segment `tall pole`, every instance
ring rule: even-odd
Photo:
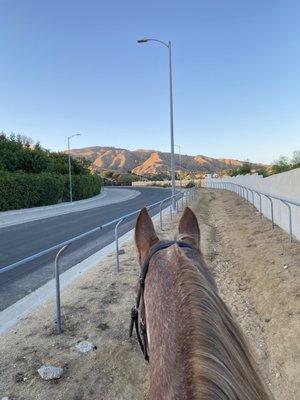
[[[69,171],[69,183],[70,197],[70,201],[72,204],[72,184],[71,167],[71,162],[70,145],[70,137],[68,137],[68,155]]]
[[[75,135],[68,136],[68,155],[69,173],[69,183],[70,189],[70,202],[71,204],[73,200],[72,191],[72,183],[71,166],[71,161],[70,144],[70,139],[76,136],[80,136],[82,134],[73,134]]]
[[[174,146],[178,148],[179,152],[179,169],[180,167],[179,171],[180,175],[179,173],[180,184],[180,188],[182,188],[182,179],[181,175],[182,169],[181,151],[181,146],[179,145],[174,144]]]
[[[145,43],[149,41],[154,41],[160,43],[168,48],[169,62],[169,81],[170,103],[170,125],[171,159],[171,172],[172,194],[172,208],[175,213],[176,210],[176,201],[175,196],[176,192],[175,175],[175,165],[174,142],[174,137],[173,114],[173,103],[172,80],[172,59],[171,40],[167,43],[162,41],[158,39],[150,38],[145,38],[138,40],[138,43]]]
[[[171,41],[169,41],[169,46],[168,44],[169,52],[169,78],[170,100],[170,128],[171,150],[171,171],[172,193],[172,207],[175,212],[176,209],[176,201],[175,196],[176,192],[175,173],[175,164],[174,143],[174,134],[173,113],[173,100],[172,79],[172,60]]]

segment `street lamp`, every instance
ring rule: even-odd
[[[173,145],[178,148],[179,152],[179,158],[180,174],[179,176],[180,180],[180,188],[182,188],[181,172],[182,168],[181,155],[181,146],[176,144]]]
[[[70,139],[76,136],[80,136],[82,134],[73,134],[75,135],[68,136],[68,155],[69,173],[69,177],[70,195],[70,202],[72,203],[73,200],[72,195],[72,183],[71,166],[71,162],[70,145]]]
[[[176,203],[175,196],[176,192],[175,181],[175,166],[174,143],[173,120],[173,104],[172,81],[172,61],[171,46],[171,42],[166,43],[158,39],[148,38],[143,38],[136,41],[139,43],[145,43],[149,41],[154,41],[159,43],[163,45],[168,48],[169,62],[169,84],[170,106],[170,128],[171,150],[171,170],[172,192],[172,207],[175,212],[176,209]]]

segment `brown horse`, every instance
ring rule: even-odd
[[[135,232],[135,238],[140,264],[142,268],[137,305],[133,310],[132,317],[138,331],[141,347],[150,363],[150,400],[265,400],[270,398],[260,378],[241,332],[226,306],[218,294],[215,282],[203,258],[200,248],[200,232],[197,220],[191,209],[186,208],[179,223],[179,234],[177,242],[161,242],[157,236],[151,219],[145,207],[138,216]]]

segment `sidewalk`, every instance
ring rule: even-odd
[[[15,225],[32,221],[69,213],[76,212],[120,202],[130,200],[141,194],[138,190],[119,188],[103,188],[102,193],[99,195],[88,199],[72,202],[74,203],[63,203],[47,206],[37,207],[25,209],[6,211],[0,212],[0,229],[8,226]]]

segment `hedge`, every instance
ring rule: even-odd
[[[93,175],[72,175],[72,192],[73,200],[79,200],[91,197],[96,195],[100,193],[101,189],[102,181],[101,177],[95,174]],[[69,185],[69,178],[70,177],[66,176],[66,184],[64,190],[63,197],[63,201],[69,201],[70,194]]]
[[[61,175],[53,173],[42,173],[36,174],[16,172],[14,173],[0,171],[0,210],[3,211],[7,210],[25,208],[55,204],[60,202],[69,200],[69,180],[67,175]],[[72,184],[73,190],[73,199],[78,200],[88,198],[100,193],[101,187],[101,177],[97,175],[74,175]]]

